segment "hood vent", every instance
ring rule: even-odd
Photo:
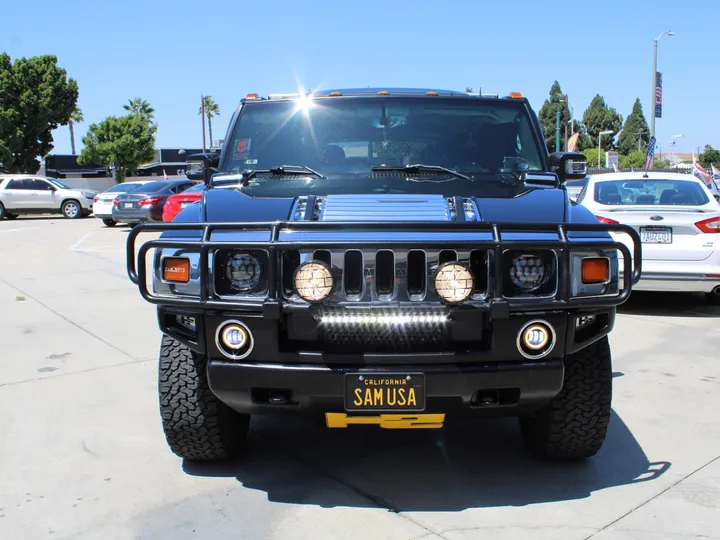
[[[453,197],[447,198],[441,195],[386,194],[381,195],[354,194],[350,195],[331,194],[326,196],[299,196],[291,212],[291,219],[295,221],[358,221],[362,222],[385,221],[457,221],[475,222],[480,221],[480,213],[474,201],[466,197]],[[312,214],[308,215],[309,207],[313,209]]]

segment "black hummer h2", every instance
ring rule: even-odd
[[[128,236],[128,273],[146,300],[156,304],[162,337],[159,370],[160,415],[169,446],[177,455],[192,459],[227,458],[240,450],[251,414],[300,411],[318,415],[331,429],[369,423],[384,428],[441,428],[446,417],[512,415],[519,417],[522,435],[534,454],[558,458],[582,458],[596,454],[604,441],[611,411],[611,357],[607,335],[613,327],[617,305],[625,301],[640,276],[640,240],[631,227],[601,224],[591,213],[570,201],[562,182],[586,176],[583,154],[558,152],[548,156],[540,125],[527,100],[517,93],[503,98],[437,90],[363,89],[244,99],[232,118],[222,153],[195,155],[189,160],[187,176],[207,182],[201,201],[183,210],[172,223],[137,226]],[[135,248],[138,233],[161,231],[160,237]],[[634,253],[609,233],[626,233],[633,239]],[[152,268],[145,262],[152,249]]]

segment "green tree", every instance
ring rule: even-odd
[[[638,97],[633,105],[632,112],[627,118],[618,139],[617,149],[620,154],[624,155],[628,155],[637,150],[646,152],[649,140],[649,131],[647,123],[643,114],[641,103]]]
[[[554,152],[556,147],[556,135],[557,111],[559,110],[561,114],[560,139],[560,148],[564,151],[565,143],[564,133],[565,131],[565,124],[569,122],[569,117],[565,109],[565,104],[560,100],[564,98],[560,85],[558,81],[554,81],[549,93],[549,99],[546,99],[538,114],[538,118],[546,141],[547,149],[549,153]]]
[[[91,124],[87,134],[83,139],[84,147],[78,159],[78,163],[85,164],[94,163],[103,164],[109,168],[111,164],[115,165],[118,182],[122,182],[127,172],[132,175],[140,164],[152,160],[155,153],[155,133],[158,127],[153,125],[147,117],[139,114],[130,114],[122,117],[110,116],[98,124]]]
[[[699,161],[702,167],[709,170],[711,165],[714,164],[718,168],[720,168],[720,150],[714,148],[710,145],[706,145],[703,153],[699,155]]]
[[[621,129],[622,125],[622,116],[613,108],[608,107],[603,97],[598,94],[593,99],[584,113],[582,122],[585,128],[585,135],[587,136],[582,138],[582,149],[589,149],[593,147],[597,150],[598,140],[598,134],[603,131],[612,131],[612,134],[603,135],[601,143],[603,149],[610,150],[613,148],[613,139]]]
[[[72,154],[75,155],[76,153],[75,140],[74,129],[74,125],[80,123],[84,121],[84,117],[82,112],[80,108],[76,107],[73,112],[68,123],[70,131],[71,139],[71,146]]]
[[[619,159],[619,166],[622,168],[640,168],[644,167],[646,160],[646,152],[641,150],[642,151],[635,150],[626,155],[620,154]]]
[[[600,161],[598,165],[598,152],[597,147],[593,149],[589,148],[582,150],[582,153],[586,156],[587,160],[587,168],[593,167],[593,168],[597,167],[604,168],[606,160],[606,151],[601,149]]]
[[[0,158],[5,168],[11,172],[35,172],[41,164],[37,158],[47,155],[54,148],[53,143],[52,131],[59,126],[67,124],[76,106],[79,93],[76,81],[67,77],[67,71],[57,66],[57,57],[52,55],[16,59],[14,64],[6,53],[1,53],[0,58]]]
[[[154,115],[155,109],[146,101],[139,97],[128,101],[128,103],[122,107],[133,115],[139,115],[145,117],[148,121],[152,121],[154,119]]]
[[[209,132],[209,136],[211,145],[213,140],[212,133],[212,117],[220,115],[220,109],[218,105],[214,102],[211,96],[204,96],[203,99],[205,115],[207,119]],[[203,106],[201,106],[198,113],[199,115],[203,114]]]

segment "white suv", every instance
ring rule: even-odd
[[[37,214],[60,213],[67,218],[79,218],[92,212],[93,208],[93,200],[98,191],[82,189],[74,189],[58,179],[40,176],[19,174],[15,175],[0,175],[0,220],[5,218],[12,219],[21,214]]]

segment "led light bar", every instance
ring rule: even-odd
[[[321,317],[320,322],[324,324],[357,325],[370,325],[368,324],[383,325],[414,324],[441,324],[448,321],[447,315],[441,314],[394,315],[378,314],[379,315],[364,314],[348,314],[344,315],[325,315]]]

